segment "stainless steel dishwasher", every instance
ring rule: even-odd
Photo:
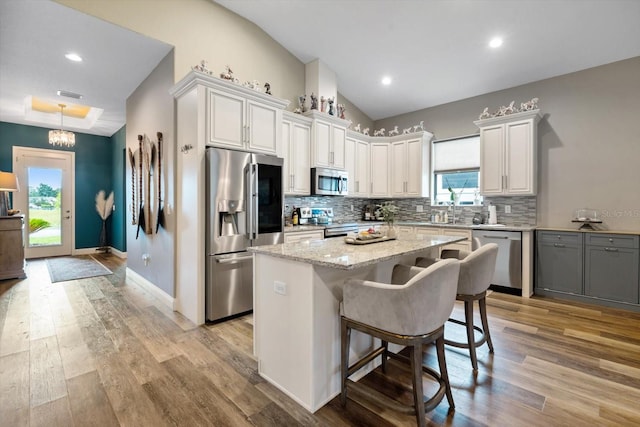
[[[496,243],[498,246],[498,253],[495,272],[491,284],[511,288],[522,289],[522,255],[521,232],[485,230],[472,230],[473,244],[473,249],[488,243]]]

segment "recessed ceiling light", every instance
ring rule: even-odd
[[[382,84],[385,85],[390,85],[392,81],[391,77],[387,76],[384,76],[381,81]]]
[[[492,48],[496,48],[500,47],[503,43],[503,39],[499,37],[494,37],[496,38],[491,39],[489,43],[489,46]]]
[[[68,60],[76,62],[82,62],[83,59],[78,54],[74,53],[67,53],[65,56]]]

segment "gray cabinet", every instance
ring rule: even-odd
[[[598,298],[634,304],[639,304],[639,265],[640,261],[639,236],[627,235],[586,233],[585,238],[585,295]]]
[[[579,295],[583,294],[583,234],[578,232],[563,232],[537,231],[537,238],[536,289],[547,290]]]

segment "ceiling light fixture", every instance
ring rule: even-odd
[[[75,53],[69,52],[71,53],[68,53],[64,56],[69,60],[75,62],[81,62],[83,61],[82,57]]]
[[[64,146],[71,149],[75,144],[75,134],[72,132],[63,130],[63,109],[67,106],[64,104],[58,104],[60,108],[61,118],[61,125],[59,130],[49,130],[49,144],[56,146]]]
[[[499,37],[494,37],[496,38],[491,39],[489,43],[489,46],[492,48],[496,48],[500,47],[503,43],[503,39]]]
[[[384,76],[381,81],[382,84],[386,86],[391,84],[392,80],[391,77],[387,76]]]

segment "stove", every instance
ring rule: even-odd
[[[325,227],[324,233],[324,237],[327,238],[345,236],[349,233],[357,233],[360,226],[356,223],[333,223]]]

